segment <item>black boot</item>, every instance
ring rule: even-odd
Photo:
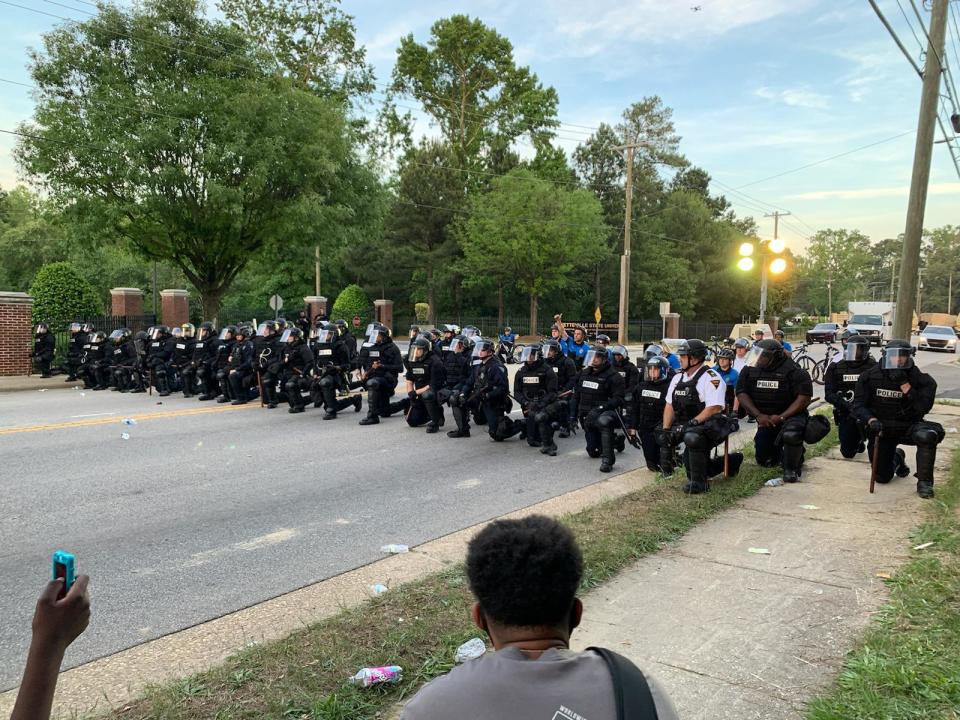
[[[362,395],[356,395],[352,400],[354,405],[354,409],[355,413],[359,413],[361,411],[362,403]]]
[[[804,453],[804,449],[802,444],[796,445],[789,445],[785,444],[782,451],[783,461],[783,480],[787,483],[794,483],[799,481],[800,470],[802,466]]]
[[[626,437],[623,435],[618,433],[615,437],[615,447],[617,452],[621,453],[625,451]]]
[[[930,447],[918,446],[916,454],[917,470],[915,474],[918,480],[917,487],[917,493],[922,498],[928,499],[934,497],[934,491],[933,487],[934,483],[933,477],[936,454],[936,446]]]
[[[910,467],[906,464],[904,449],[898,448],[894,451],[896,456],[895,463],[895,473],[897,477],[904,478],[908,476],[911,471]]]
[[[692,449],[688,447],[685,454],[688,476],[688,480],[682,488],[684,493],[689,494],[701,494],[709,491],[710,487],[707,479],[707,475],[709,460],[708,451]]]
[[[379,416],[372,414],[368,415],[360,421],[359,420],[359,425],[365,426],[379,424]]]
[[[601,459],[600,472],[611,472],[616,460],[615,451],[615,440],[612,432],[608,431],[600,431],[601,449]]]

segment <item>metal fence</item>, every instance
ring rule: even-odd
[[[118,328],[128,328],[134,333],[146,329],[157,322],[156,315],[120,316],[105,315],[107,316],[91,316],[78,319],[81,324],[86,323],[91,323],[96,330],[102,330],[108,335]],[[60,327],[50,327],[56,339],[54,366],[60,365],[65,357],[70,340],[70,334],[69,327],[71,323],[67,323]]]

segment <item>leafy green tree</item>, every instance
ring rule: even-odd
[[[960,292],[960,226],[948,225],[926,232],[925,246],[926,250],[922,265],[923,271],[922,311],[943,312],[953,315],[957,312],[957,296]]]
[[[871,247],[869,239],[857,230],[827,229],[818,231],[810,240],[805,255],[798,258],[798,267],[804,291],[801,304],[823,314],[845,310],[849,301],[859,299],[864,290],[871,263]]]
[[[338,204],[344,179],[337,171],[352,162],[352,140],[340,107],[277,75],[240,30],[203,17],[198,0],[149,0],[128,10],[107,4],[90,20],[60,27],[44,36],[44,51],[32,53],[30,71],[38,89],[34,121],[20,126],[25,135],[15,152],[23,169],[42,182],[58,202],[127,238],[148,259],[168,260],[181,270],[200,295],[205,317],[215,317],[225,291],[258,250],[303,228],[323,227],[330,219],[350,216],[351,208]]]
[[[337,297],[332,307],[331,316],[336,319],[343,318],[350,324],[354,316],[361,316],[361,333],[368,322],[373,319],[372,304],[369,298],[360,286],[352,284],[344,288]]]
[[[102,314],[102,305],[90,283],[68,262],[58,262],[45,265],[38,271],[30,288],[30,293],[34,300],[32,312],[35,322],[45,322],[57,327],[76,319]]]
[[[470,197],[469,214],[463,224],[461,238],[465,266],[472,277],[481,278],[488,272],[507,271],[517,289],[529,295],[530,331],[537,332],[538,299],[548,291],[568,287],[579,269],[592,266],[607,252],[603,239],[606,231],[600,204],[588,191],[568,190],[540,180],[528,169],[516,169],[504,177],[496,179],[488,193]]]
[[[476,170],[482,167],[484,158],[496,148],[503,148],[522,136],[528,136],[535,145],[546,143],[557,125],[556,117],[558,98],[554,88],[544,88],[530,69],[516,64],[511,42],[480,21],[464,15],[454,15],[434,22],[427,44],[417,43],[412,34],[401,39],[391,89],[397,95],[414,97],[437,123],[442,135],[451,148],[458,168]],[[475,185],[486,184],[482,176],[473,175],[468,180]]]

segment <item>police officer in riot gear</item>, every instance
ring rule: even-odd
[[[628,350],[622,345],[618,345],[608,348],[608,355],[611,359],[614,369],[624,378],[625,386],[624,404],[621,410],[621,416],[625,417],[632,414],[632,406],[635,401],[637,389],[642,379],[640,371],[636,365],[630,361]],[[615,439],[618,453],[625,449],[625,437],[618,433]]]
[[[676,350],[682,369],[672,377],[668,390],[662,423],[661,445],[672,454],[672,446],[681,440],[685,446],[684,459],[687,481],[683,487],[684,493],[695,494],[708,492],[711,473],[709,452],[733,432],[733,425],[722,417],[726,393],[724,382],[716,372],[705,364],[708,348],[700,339],[689,339]]]
[[[360,394],[342,399],[337,399],[337,389],[342,385],[341,377],[352,368],[349,348],[341,336],[338,327],[331,323],[322,322],[315,330],[312,344],[315,361],[315,376],[311,394],[315,408],[324,405],[325,409],[324,420],[336,419],[338,412],[353,405],[355,412],[360,412],[362,401]]]
[[[168,364],[172,356],[176,340],[172,335],[168,327],[164,325],[155,326],[150,334],[148,350],[148,367],[151,377],[151,382],[157,389],[161,397],[168,396],[170,392],[168,373]]]
[[[466,337],[456,335],[451,338],[446,350],[442,351],[445,375],[445,383],[438,395],[438,399],[441,404],[445,403],[449,405],[456,420],[459,411],[458,407],[461,397],[465,397],[465,388],[471,373],[471,367],[470,358],[472,347]],[[449,431],[447,435],[451,437],[461,437],[461,424],[458,420],[458,429]],[[468,428],[464,436],[469,436]]]
[[[549,420],[544,416],[544,410],[556,401],[557,391],[557,374],[544,360],[541,345],[529,345],[523,348],[520,358],[521,366],[514,378],[514,396],[521,406],[523,418],[514,421],[509,436],[520,433],[531,447],[540,447],[545,450],[544,454],[555,456],[558,450],[552,439],[553,432]]]
[[[298,327],[290,325],[284,331],[281,337],[281,342],[284,346],[281,354],[281,365],[280,380],[285,390],[290,413],[300,413],[304,411],[304,402],[303,391],[309,390],[311,383],[311,375],[314,365],[314,355],[308,344],[304,339],[302,330]]]
[[[404,369],[400,351],[390,336],[389,328],[379,323],[371,323],[367,329],[367,339],[360,349],[359,360],[362,373],[361,380],[363,387],[368,391],[368,415],[360,421],[360,425],[378,425],[380,416],[389,416],[393,411],[390,401],[398,382],[398,374]]]
[[[356,361],[358,354],[357,340],[350,332],[347,322],[341,318],[333,322],[338,331],[341,338],[346,345],[352,362]]]
[[[444,324],[441,329],[442,338],[441,339],[441,350],[444,354],[450,351],[450,346],[453,340],[453,338],[459,334],[457,326],[450,324]]]
[[[67,377],[65,382],[72,382],[77,380],[77,371],[80,365],[83,352],[83,347],[87,341],[87,335],[83,331],[81,323],[74,322],[69,325],[70,339],[68,345],[66,356],[66,369]]]
[[[93,331],[88,334],[88,340],[85,344],[81,358],[81,364],[78,369],[78,377],[83,380],[84,388],[91,389],[97,387],[99,383],[96,373],[97,364],[103,359],[107,337],[103,331]]]
[[[620,425],[618,417],[625,393],[625,381],[609,362],[606,349],[601,346],[594,346],[585,354],[583,368],[578,377],[575,393],[575,399],[579,420],[585,432],[587,454],[592,458],[601,457],[600,472],[610,472],[616,460],[615,445],[615,431]]]
[[[136,333],[133,340],[133,343],[136,355],[136,359],[133,365],[128,371],[126,387],[122,392],[139,393],[147,392],[146,386],[149,381],[147,370],[147,353],[150,341],[149,338],[149,332],[141,330]]]
[[[542,348],[545,363],[550,366],[557,377],[557,398],[543,409],[536,421],[541,433],[542,452],[553,444],[554,423],[559,426],[561,439],[569,437],[573,426],[570,422],[570,406],[572,405],[578,372],[575,361],[564,354],[562,346],[558,340],[550,339],[543,343]]]
[[[829,364],[824,375],[825,400],[834,406],[834,420],[837,426],[841,453],[845,458],[852,458],[857,454],[865,450],[863,426],[851,412],[857,383],[861,375],[874,366],[876,362],[870,353],[870,341],[865,337],[857,335],[850,338],[844,350],[843,359],[836,363]],[[871,451],[874,442],[871,437]]]
[[[129,329],[125,328],[120,328],[112,332],[110,338],[112,343],[111,356],[112,354],[110,372],[112,380],[107,382],[113,383],[113,391],[126,392],[130,381],[130,374],[138,359],[133,337]]]
[[[934,498],[933,477],[937,445],[945,438],[945,431],[939,423],[924,420],[924,416],[933,408],[937,387],[936,381],[917,367],[913,359],[915,349],[905,340],[891,340],[885,347],[880,362],[861,374],[856,386],[852,412],[866,427],[877,443],[875,472],[877,482],[889,483],[894,474],[904,478],[911,471],[906,467],[903,451],[896,447],[901,444],[916,446],[917,478],[917,493],[922,498]]]
[[[51,377],[50,367],[55,353],[55,336],[49,332],[49,326],[45,323],[38,323],[35,329],[35,337],[34,348],[31,356],[41,373],[41,377],[46,378]]]
[[[405,412],[408,425],[412,427],[419,427],[425,424],[427,434],[437,433],[444,422],[443,410],[439,400],[440,391],[445,387],[445,368],[439,353],[434,351],[431,338],[425,335],[419,335],[410,342],[406,364],[407,371],[405,376],[407,395],[398,405],[397,409]]]
[[[254,345],[251,339],[254,333],[253,328],[248,325],[241,325],[236,329],[235,338],[227,363],[227,376],[229,383],[229,396],[232,400],[232,405],[241,405],[249,402],[250,390],[256,382],[256,362]]]
[[[229,377],[230,369],[230,362],[236,341],[237,326],[229,325],[221,330],[218,339],[217,353],[215,362],[217,386],[219,392],[218,403],[225,403],[231,400],[231,390]]]
[[[220,341],[217,336],[217,330],[212,322],[206,321],[201,324],[198,330],[191,361],[182,371],[184,387],[184,392],[195,389],[199,390],[199,400],[204,401],[215,399],[217,392],[217,382],[216,375]]]
[[[168,365],[170,371],[171,385],[172,390],[178,378],[182,386],[184,397],[193,397],[195,388],[184,383],[182,373],[191,363],[194,349],[196,332],[194,324],[184,323],[179,327],[180,332],[175,337],[170,361]]]
[[[756,462],[761,466],[770,467],[782,464],[784,482],[797,482],[801,474],[809,415],[807,410],[812,398],[812,381],[809,374],[797,365],[776,340],[766,339],[757,343],[751,352],[756,361],[749,361],[739,375],[736,393],[742,409],[755,420],[758,426],[754,441]]]
[[[669,475],[674,471],[673,454],[670,448],[662,448],[657,439],[657,428],[661,425],[667,394],[671,381],[671,368],[665,358],[657,356],[647,360],[645,367],[645,377],[634,390],[634,399],[632,403],[627,404],[627,415],[625,423],[628,433],[639,438],[647,467],[651,471]]]
[[[473,411],[475,421],[480,417],[486,422],[489,436],[497,442],[505,439],[509,430],[506,426],[509,421],[504,416],[510,407],[508,378],[504,366],[495,356],[495,348],[492,340],[474,335],[471,373],[466,382],[454,411],[454,417],[458,426],[457,433],[447,433],[452,437],[469,437],[469,414]]]
[[[265,321],[260,323],[256,335],[253,339],[254,365],[258,384],[263,395],[263,400],[267,408],[274,409],[278,406],[279,400],[277,386],[279,382],[281,345],[279,341],[277,321]]]

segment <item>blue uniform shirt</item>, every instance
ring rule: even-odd
[[[517,337],[517,333],[512,333],[508,335],[504,334],[499,334],[499,341],[507,343],[514,343]]]
[[[565,354],[576,362],[578,366],[582,365],[583,360],[590,348],[589,344],[585,342],[579,344],[574,341],[572,336],[568,336],[567,340],[561,342]]]
[[[793,348],[792,344],[784,340],[782,343],[784,350],[788,352],[792,352]]]
[[[737,370],[732,367],[732,366],[725,372],[720,369],[719,366],[714,366],[714,371],[718,373],[724,381],[728,387],[736,387],[739,374]]]
[[[668,354],[664,356],[668,362],[671,368],[677,371],[681,370],[681,364],[679,360],[678,356],[672,353],[668,353]]]

